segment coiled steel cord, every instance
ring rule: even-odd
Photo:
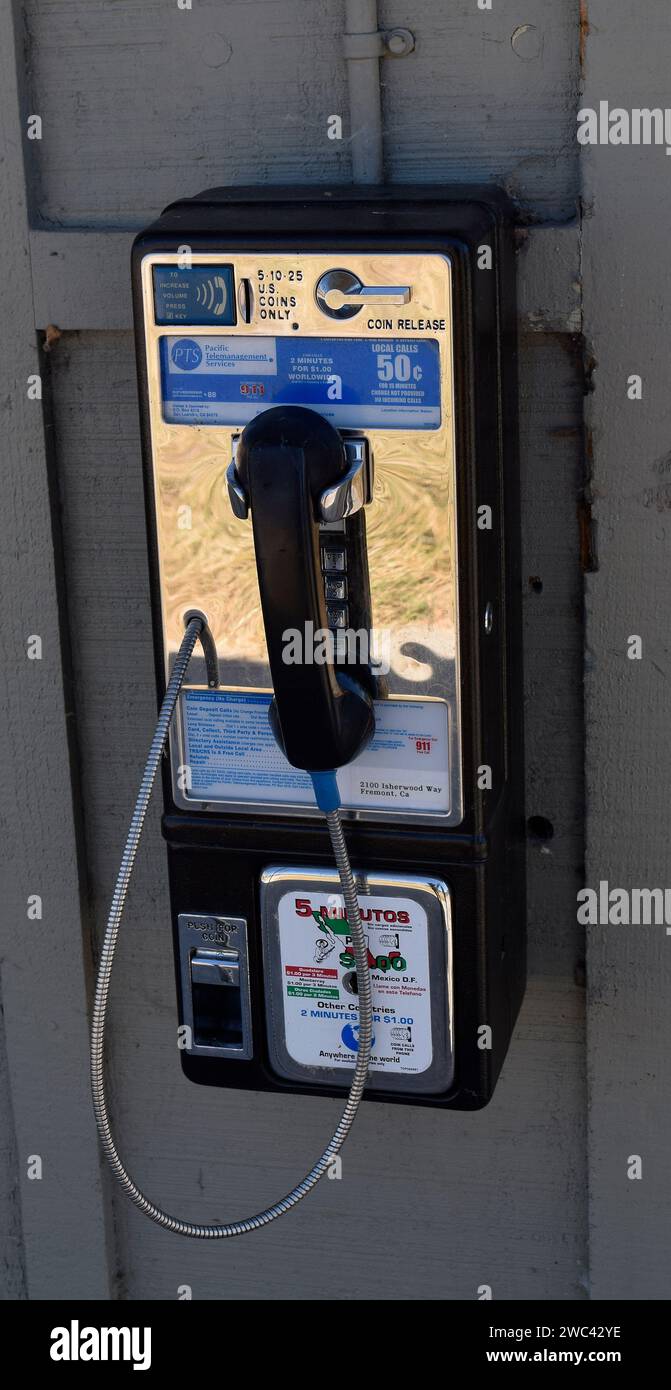
[[[195,645],[205,627],[202,618],[190,618],[173,667],[149,753],[117,877],[100,960],[93,1011],[91,1039],[91,1083],[96,1121],[103,1150],[114,1174],[131,1201],[153,1221],[168,1230],[187,1237],[209,1239],[233,1237],[264,1226],[290,1210],[309,1193],[326,1172],[348,1136],[362,1098],[370,1061],[373,1015],[367,948],[360,917],[356,891],[338,810],[327,812],[326,819],[342,888],[356,959],[359,1008],[358,1052],[351,1086],[341,1119],[327,1147],[308,1174],[281,1200],[249,1218],[224,1224],[200,1224],[181,1220],[160,1209],[143,1194],[126,1170],[115,1145],[107,1107],[104,1080],[104,1049],[106,1014],[111,974],[123,908],[151,793],[177,701]]]

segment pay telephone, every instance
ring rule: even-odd
[[[158,686],[164,703],[153,747],[153,771],[162,762],[182,1068],[191,1081],[208,1085],[341,1096],[351,1088],[343,1119],[346,1130],[364,1090],[369,1100],[461,1109],[486,1105],[499,1075],[525,984],[525,904],[520,596],[515,398],[512,208],[496,189],[391,188],[213,190],[174,204],[134,242],[132,267]],[[94,1021],[94,1096],[103,1143],[128,1194],[158,1222],[189,1235],[236,1234],[288,1209],[294,1199],[235,1227],[188,1227],[161,1213],[136,1190],[116,1155],[102,1095],[102,1037],[108,970]],[[111,955],[134,852],[128,848],[111,918]],[[136,845],[148,794],[134,816]]]

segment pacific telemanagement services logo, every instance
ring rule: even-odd
[[[671,108],[634,108],[630,110],[618,107],[610,107],[608,100],[599,102],[598,112],[595,108],[583,108],[578,112],[577,140],[582,145],[665,145],[667,155],[671,155]]]

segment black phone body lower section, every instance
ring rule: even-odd
[[[382,1076],[366,1094],[366,1099],[462,1109],[479,1109],[489,1101],[502,1066],[524,990],[524,843],[521,834],[515,840],[494,836],[490,854],[477,862],[459,854],[445,860],[434,841],[422,847],[393,845],[354,830],[346,832],[354,871],[363,870],[367,877],[407,873],[429,881],[437,878],[447,885],[451,900],[454,1078],[448,1089],[434,1093],[418,1092],[411,1082],[402,1089],[386,1090]],[[201,828],[172,816],[163,823],[167,838],[173,924],[184,914],[245,919],[248,931],[253,1056],[248,1060],[201,1057],[180,1051],[184,1074],[196,1083],[247,1089],[343,1096],[347,1087],[283,1079],[273,1070],[265,992],[259,886],[264,870],[278,859],[276,826],[257,824],[251,845],[244,834],[229,834],[226,845],[217,845],[218,828],[213,825],[210,843],[205,843]],[[294,827],[279,856],[283,861],[306,871],[331,861],[327,831],[313,822]],[[179,967],[177,985],[181,1022],[185,1016]],[[179,944],[175,925],[175,958],[179,961]]]

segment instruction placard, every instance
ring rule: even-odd
[[[341,895],[302,890],[298,887],[283,894],[277,907],[286,1050],[295,1063],[311,1067],[354,1068],[358,1048],[359,1015],[353,945]],[[371,1070],[407,1074],[420,1074],[430,1068],[433,1058],[427,914],[421,904],[409,897],[362,895],[358,900],[367,943],[374,1011]]]
[[[159,339],[163,414],[165,421],[182,424],[243,425],[268,407],[284,404],[309,406],[341,428],[437,429],[441,424],[439,344],[436,339],[372,338],[298,338],[201,334],[190,337],[166,335]]]
[[[312,807],[315,800],[309,775],[291,766],[278,748],[267,719],[271,696],[268,692],[221,690],[186,690],[181,697],[184,761],[188,770],[186,797],[197,801]],[[448,815],[450,811],[448,708],[444,701],[394,698],[375,702],[376,729],[372,741],[354,761],[338,771],[338,785],[343,806],[348,809]]]

